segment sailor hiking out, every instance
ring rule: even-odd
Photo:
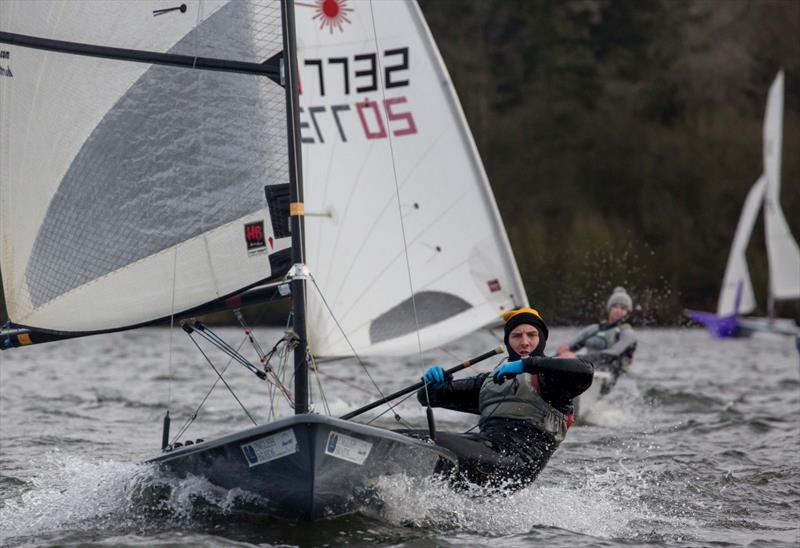
[[[582,358],[565,359],[544,357],[544,350],[548,335],[548,329],[540,314],[530,307],[506,312],[504,340],[510,360],[493,371],[458,380],[446,377],[441,366],[433,366],[422,376],[426,384],[416,393],[421,404],[480,415],[478,431],[461,434],[441,432],[436,434],[436,443],[454,452],[458,458],[458,472],[452,476],[457,482],[467,481],[478,484],[521,488],[533,482],[565,437],[572,422],[572,400],[592,384],[593,365]],[[442,469],[443,473],[453,473],[452,469]]]

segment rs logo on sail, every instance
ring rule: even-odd
[[[0,76],[13,77],[13,75],[9,65],[6,63],[6,67],[0,66]],[[0,59],[4,59],[8,63],[10,60],[10,52],[5,50],[0,50]]]

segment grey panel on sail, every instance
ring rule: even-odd
[[[370,325],[370,342],[373,344],[401,336],[444,320],[469,309],[471,305],[466,301],[455,295],[447,293],[434,291],[423,291],[414,295],[414,303],[410,298],[395,306],[372,321]],[[417,322],[414,316],[414,304],[416,306]]]
[[[71,163],[49,205],[47,215],[37,235],[25,275],[33,305],[37,307],[81,285],[227,223],[264,208],[264,185],[288,182],[285,95],[283,88],[261,76],[150,66],[102,118]],[[221,8],[178,42],[170,51],[242,60],[264,60],[281,49],[280,10],[253,14],[253,3],[233,2]],[[97,60],[78,58],[70,60],[91,67]],[[80,105],[65,104],[65,108],[80,109]],[[263,28],[277,22],[278,29]]]

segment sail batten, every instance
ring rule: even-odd
[[[279,82],[280,72],[277,63],[253,63],[228,59],[211,58],[110,47],[91,44],[54,40],[38,37],[5,32],[0,32],[0,43],[61,53],[118,60],[164,65],[202,70],[207,70],[253,74],[263,74]]]

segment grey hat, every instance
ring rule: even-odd
[[[619,286],[615,287],[612,293],[607,302],[607,311],[610,310],[613,305],[618,304],[626,307],[628,311],[631,311],[633,306],[632,303],[632,299],[626,291],[624,287]]]

